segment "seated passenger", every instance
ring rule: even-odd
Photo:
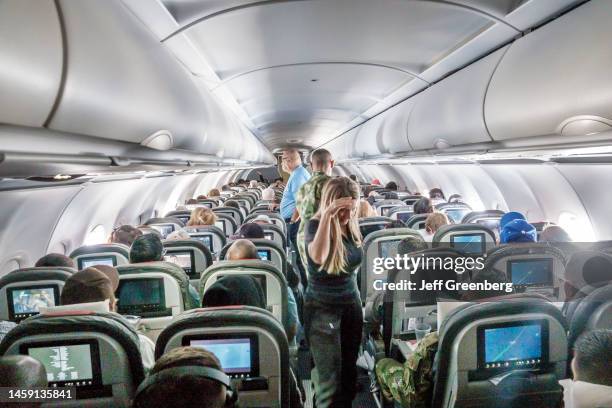
[[[165,252],[161,238],[159,236],[152,234],[146,234],[136,239],[130,249],[130,263],[132,264],[163,261]],[[188,288],[189,295],[193,305],[199,304],[199,296],[196,290],[193,286],[189,285]]]
[[[191,239],[190,235],[184,230],[183,229],[179,229],[171,233],[166,237],[166,241],[187,240]]]
[[[256,180],[250,180],[249,183],[249,188],[257,188],[257,184],[258,184]]]
[[[229,275],[223,277],[210,286],[203,295],[202,302],[202,307],[216,307],[245,305],[266,309],[266,301],[263,290],[259,282],[253,277],[249,275]]]
[[[427,243],[420,239],[414,236],[409,236],[399,241],[398,246],[397,253],[402,256],[405,254],[410,254],[410,253],[424,250],[428,249]]]
[[[435,204],[446,201],[445,196],[443,192],[440,188],[432,188],[429,192],[429,197]]]
[[[197,204],[197,200],[195,198],[191,198],[186,201],[186,205],[193,205]]]
[[[199,200],[203,200],[207,199],[207,196],[205,195],[198,195],[197,198],[198,202]]]
[[[262,200],[265,201],[273,201],[275,198],[275,193],[273,189],[269,187],[262,191]]]
[[[230,247],[227,253],[227,260],[237,260],[260,259],[258,253],[257,249],[251,241],[244,239],[238,239]],[[298,326],[298,316],[297,305],[292,291],[286,288],[287,292],[288,329],[287,332],[287,336],[290,343],[292,343],[297,332]]]
[[[250,223],[243,224],[238,231],[234,237],[234,239],[238,239],[242,238],[247,239],[261,239],[265,238],[264,231],[261,226],[257,223],[253,222],[248,222]]]
[[[461,195],[459,194],[453,194],[449,197],[448,202],[451,203],[463,203],[463,199]]]
[[[398,185],[394,181],[390,181],[385,185],[385,189],[389,192],[385,192],[384,195],[385,199],[398,199],[398,196],[396,192],[398,191]]]
[[[572,242],[572,240],[568,233],[562,228],[560,226],[552,225],[547,227],[539,234],[538,238],[538,242],[560,243],[567,242]]]
[[[431,200],[425,197],[423,197],[414,203],[413,208],[414,213],[415,215],[420,214],[424,214],[433,213],[433,208]]]
[[[216,197],[220,197],[220,191],[218,189],[214,188],[209,191],[208,195],[211,199]]]
[[[360,200],[359,205],[358,214],[358,218],[362,218],[373,217],[377,216],[377,214],[373,207],[372,207],[368,201],[364,200]]]
[[[168,407],[179,408],[194,408],[198,407],[217,408],[229,407],[227,399],[227,390],[224,384],[203,377],[195,374],[184,374],[177,378],[173,376],[159,377],[151,384],[143,390],[139,390],[133,401],[133,408],[164,408]],[[157,374],[171,368],[186,367],[210,367],[218,370],[222,370],[221,364],[215,355],[203,348],[195,347],[180,347],[171,350],[160,357],[151,371],[151,375]]]
[[[437,213],[432,213],[426,218],[425,223],[425,230],[419,230],[425,241],[430,242],[432,241],[433,237],[439,228],[444,225],[448,225],[450,222],[445,214],[435,212]]]
[[[107,275],[96,268],[90,267],[77,272],[67,279],[60,295],[60,305],[66,305],[79,304],[99,302],[109,300],[109,308],[111,312],[115,312],[117,301],[114,294],[113,283]],[[153,365],[155,361],[154,354],[155,344],[147,337],[139,333],[138,335],[142,360],[145,370],[148,371]]]
[[[217,220],[217,216],[215,214],[211,209],[204,207],[196,207],[192,212],[190,218],[187,223],[187,226],[201,226],[214,225]]]
[[[269,216],[264,214],[260,214],[255,217],[252,222],[256,224],[264,225],[268,225],[273,224],[273,223]]]
[[[514,243],[537,242],[537,232],[534,226],[528,223],[526,220],[516,219],[505,224],[500,233],[500,243],[505,244],[510,243]]]
[[[230,199],[231,200],[227,200],[224,204],[224,207],[229,207],[234,208],[240,210],[240,206],[238,202]]]
[[[499,233],[503,229],[505,225],[512,221],[517,220],[526,220],[525,216],[518,212],[513,211],[505,213],[502,217],[501,217],[498,225],[499,227]]]
[[[37,261],[34,266],[37,267],[63,267],[76,268],[73,260],[67,256],[57,253],[51,253],[44,256]]]
[[[584,333],[577,340],[574,347],[574,357],[571,363],[573,379],[565,379],[558,382],[564,387],[564,402],[566,408],[612,407],[612,371],[609,366],[612,359],[612,330],[606,329],[601,329]]]
[[[109,243],[117,243],[125,245],[129,247],[133,243],[135,239],[143,234],[142,231],[130,225],[122,225],[112,231],[109,239]]]
[[[21,355],[12,355],[8,356],[0,357],[0,383],[0,387],[24,390],[36,388],[44,388],[48,386],[47,373],[45,368],[41,362],[29,356]],[[42,405],[41,401],[32,403],[13,401],[8,400],[5,406],[11,407],[12,406],[24,408],[31,407],[38,407]]]

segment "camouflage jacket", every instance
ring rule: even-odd
[[[386,358],[378,362],[375,369],[377,378],[384,396],[388,400],[398,401],[403,407],[418,408],[430,407],[433,389],[433,365],[438,345],[438,332],[432,332],[427,335],[418,345],[413,354],[402,364],[392,359]]]
[[[322,172],[315,172],[312,176],[309,181],[302,185],[297,194],[296,207],[300,216],[300,223],[297,236],[298,250],[304,266],[307,267],[307,261],[305,251],[305,244],[304,237],[306,225],[314,215],[318,209],[323,188],[326,182],[331,178]]]

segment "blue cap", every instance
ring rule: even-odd
[[[522,219],[517,219],[507,223],[502,229],[500,235],[500,242],[503,243],[530,242],[537,242],[537,232],[534,226]]]
[[[501,231],[504,227],[507,224],[512,221],[517,220],[526,220],[525,216],[518,212],[512,211],[504,214],[501,218],[499,222],[499,230]]]

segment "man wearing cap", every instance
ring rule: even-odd
[[[523,219],[515,219],[515,220],[505,223],[500,232],[500,243],[504,244],[511,243],[537,242],[537,232],[534,226]],[[500,227],[502,223],[500,219]]]
[[[97,265],[99,266],[87,268],[75,273],[67,279],[60,295],[60,301],[61,305],[67,305],[93,303],[109,300],[109,306],[110,312],[116,312],[116,305],[117,301],[114,294],[119,282],[119,277],[116,269],[109,266]],[[139,345],[144,368],[146,372],[151,369],[155,363],[155,359],[154,355],[155,345],[149,338],[139,333]]]
[[[313,175],[310,180],[303,185],[298,192],[297,201],[297,210],[300,216],[301,222],[297,235],[297,245],[301,259],[301,265],[297,266],[307,265],[305,249],[305,240],[304,236],[306,227],[309,221],[314,215],[319,207],[322,191],[324,186],[331,177],[331,174],[334,164],[331,153],[325,149],[317,149],[311,155],[311,166],[313,171]],[[307,284],[302,266],[299,271],[302,273],[302,283],[305,288]]]

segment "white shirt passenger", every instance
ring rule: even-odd
[[[565,408],[608,408],[612,407],[612,387],[603,385],[595,384],[579,381],[574,381],[570,379],[559,380],[560,385],[564,388],[564,398]]]

